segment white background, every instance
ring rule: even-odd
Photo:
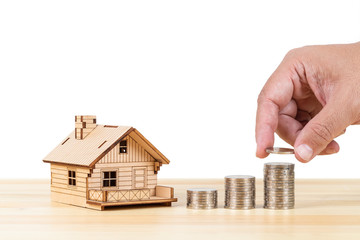
[[[359,141],[359,126],[350,127],[345,135],[338,139],[341,147],[340,153],[332,156],[319,157],[307,164],[298,163],[293,156],[270,156],[267,160],[256,159],[254,133],[257,96],[266,80],[274,70],[289,49],[312,44],[348,43],[360,40],[360,0],[322,1],[305,0],[299,1],[213,1],[209,0],[149,1],[65,1],[20,1],[0,1],[0,100],[1,104],[0,133],[0,178],[50,178],[49,165],[41,161],[74,127],[74,114],[97,114],[98,124],[130,125],[135,127],[157,147],[172,163],[162,168],[159,176],[163,178],[221,178],[229,174],[251,174],[261,178],[263,162],[275,160],[296,162],[296,173],[299,178],[355,178],[360,176]],[[278,138],[275,145],[286,146]]]

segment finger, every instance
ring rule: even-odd
[[[293,146],[297,135],[299,131],[303,127],[301,123],[294,118],[297,116],[297,106],[296,101],[292,100],[280,111],[279,115],[278,126],[276,132],[279,136],[281,138],[288,143]]]
[[[295,101],[296,100],[291,99],[289,103],[281,110],[280,109],[279,115],[284,115],[291,116],[289,117],[295,118],[297,114],[297,105]]]
[[[298,160],[302,162],[307,162],[314,158],[318,154],[322,152],[330,143],[337,136],[347,127],[348,123],[347,116],[344,111],[341,107],[341,104],[333,105],[335,104],[328,104],[301,130],[295,142],[295,155]],[[338,151],[337,147],[334,142],[331,147]]]
[[[357,122],[352,123],[352,125],[360,125],[360,121],[355,121]]]
[[[296,117],[296,120],[303,124],[303,126],[307,124],[311,119],[312,118],[310,114],[311,113],[309,113],[306,111],[298,110]]]
[[[303,128],[303,126],[300,122],[293,118],[287,115],[280,115],[279,118],[279,122],[278,127],[276,132],[279,136],[281,138],[289,144],[293,146],[294,146],[295,141],[299,133]]]
[[[273,146],[274,142],[274,133],[276,130],[278,125],[278,121],[279,111],[283,109],[290,101],[292,96],[293,90],[293,85],[290,77],[288,72],[286,68],[280,65],[278,69],[273,74],[265,85],[259,96],[258,101],[258,106],[256,120],[256,137],[257,149],[256,153],[257,157],[263,158],[269,155],[266,152],[266,148]]]
[[[278,127],[276,132],[279,136],[280,137],[289,144],[293,146],[296,139],[303,127],[302,123],[291,117],[295,114],[293,114],[293,110],[291,109],[287,106],[281,113],[279,117],[279,122]],[[319,155],[326,155],[333,154],[338,152],[340,148],[337,142],[333,140],[326,147]],[[342,134],[346,131],[345,130],[340,133]],[[286,112],[285,114],[285,110],[289,110]]]
[[[346,133],[346,129],[344,129],[340,134],[335,137],[338,137]]]
[[[340,148],[339,144],[334,140],[330,142],[327,146],[319,155],[328,155],[333,154],[339,152]],[[346,131],[346,129],[345,129],[336,137],[343,135]]]
[[[319,155],[329,155],[334,154],[338,152],[339,152],[340,148],[338,143],[334,140],[330,142],[326,147]]]

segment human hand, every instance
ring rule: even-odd
[[[302,162],[308,162],[319,154],[331,154],[339,152],[339,145],[333,139],[345,132],[346,127],[360,122],[360,43],[341,45],[309,46],[292,50],[287,54],[279,66],[267,81],[258,98],[258,104],[256,126],[257,157],[263,158],[269,155],[265,151],[267,147],[272,147],[274,143],[274,131],[284,140],[295,148],[295,157]]]

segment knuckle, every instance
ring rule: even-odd
[[[285,59],[290,60],[297,62],[298,61],[302,61],[306,60],[309,55],[311,54],[313,46],[305,46],[303,47],[291,49],[290,52],[289,50],[285,56]]]
[[[257,100],[257,104],[260,105],[268,101],[268,99],[266,87],[264,87],[259,94]]]
[[[287,58],[297,58],[302,55],[303,55],[303,53],[306,49],[308,47],[300,47],[302,48],[297,48],[291,49],[291,50],[287,52],[286,57]]]
[[[331,129],[331,127],[325,124],[321,123],[314,123],[311,128],[311,130],[315,137],[316,138],[312,140],[315,141],[319,144],[320,144],[319,140],[322,143],[328,143],[331,142],[333,139],[333,135]]]
[[[258,105],[264,101],[264,91],[262,90],[258,96],[257,101],[257,103]]]
[[[294,48],[296,49],[292,49],[287,52],[286,56],[287,58],[291,58],[297,55],[299,51],[299,48]]]

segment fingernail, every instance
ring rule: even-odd
[[[313,151],[308,145],[304,144],[301,145],[296,148],[296,152],[303,160],[308,162],[309,161],[311,160],[313,155]]]

